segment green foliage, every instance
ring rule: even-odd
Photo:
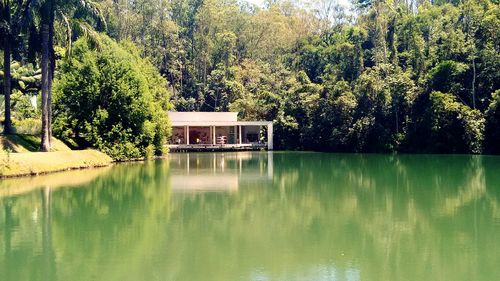
[[[54,104],[56,105],[55,110],[54,133],[64,140],[72,139],[81,145],[87,144],[108,154],[117,160],[122,160],[150,156],[152,145],[156,154],[161,154],[165,140],[169,133],[166,111],[169,107],[169,94],[166,89],[167,83],[147,60],[141,59],[136,49],[130,44],[118,44],[102,35],[100,51],[93,50],[86,39],[80,39],[75,43],[72,57],[64,61],[60,75],[55,82]]]
[[[481,153],[485,124],[485,120],[482,113],[467,106],[457,101],[455,97],[449,94],[438,92],[432,92],[430,95],[430,107],[429,111],[431,126],[431,134],[428,138],[432,144],[432,149],[437,152],[458,153]]]
[[[491,153],[498,154],[500,153],[500,90],[496,90],[492,95],[492,100],[486,112],[486,119],[485,144],[485,149],[487,153]]]
[[[19,120],[14,120],[13,124],[16,133],[20,134],[39,135],[41,132],[41,120],[38,118],[27,118]]]
[[[26,95],[19,91],[14,91],[11,97],[11,104],[13,111],[13,118],[21,120],[27,118],[36,118],[40,115],[37,109],[38,103],[36,96]]]
[[[448,60],[441,62],[431,69],[429,70],[427,82],[429,88],[436,91],[456,93],[460,93],[465,90],[463,89],[464,85],[460,82],[464,80],[464,75],[468,68],[466,64]]]
[[[500,86],[500,7],[497,1],[485,0],[402,2],[361,0],[355,1],[356,13],[351,13],[329,1],[312,1],[309,9],[302,8],[302,1],[271,1],[263,8],[240,1],[204,0],[171,0],[110,1],[98,0],[57,3],[55,30],[56,58],[73,55],[56,65],[60,78],[56,83],[55,132],[76,147],[93,145],[121,159],[160,154],[168,129],[163,114],[171,102],[177,111],[237,111],[242,120],[273,120],[275,124],[275,148],[357,152],[481,152],[482,146],[490,153],[499,153],[497,131],[497,99]],[[39,31],[39,18],[31,17],[28,25],[16,31],[16,42],[13,46],[13,117],[19,119],[37,117],[38,113],[28,106],[26,95],[37,93],[39,85],[39,67],[25,62],[36,62],[33,56]],[[71,47],[71,41],[83,35],[87,41]],[[111,39],[104,39],[92,27],[105,32]],[[36,16],[36,9],[27,14]]]
[[[11,74],[12,84],[13,90],[18,91],[26,95],[31,94],[36,94],[40,87],[41,79],[41,69],[35,69],[34,64],[23,64],[19,62],[15,61],[11,63]],[[3,83],[4,75],[3,70],[0,70],[0,85],[4,86]]]
[[[373,1],[357,1],[357,15],[349,15],[335,6],[336,15],[328,14],[315,5],[309,12],[291,3],[273,2],[263,9],[231,1],[174,0],[168,3],[154,0],[143,0],[138,2],[128,1],[112,4],[102,1],[111,36],[118,40],[131,39],[144,56],[149,56],[156,67],[168,80],[173,93],[172,101],[178,111],[237,111],[243,120],[273,120],[275,124],[275,148],[339,151],[376,152],[404,151],[409,152],[481,152],[484,126],[487,132],[493,132],[496,109],[491,94],[500,88],[500,24],[498,4],[488,0],[469,0],[460,2],[412,3]],[[130,138],[125,127],[108,128],[107,133]],[[109,112],[105,110],[97,118],[107,120]],[[486,143],[494,139],[486,135]],[[489,117],[486,126],[483,115]],[[429,136],[429,140],[422,140],[422,136]]]

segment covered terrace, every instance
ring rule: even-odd
[[[267,148],[269,150],[273,150],[273,123],[270,121],[237,121],[237,112],[169,112],[169,116],[173,130],[169,145],[170,149],[174,151],[205,150],[246,150]]]

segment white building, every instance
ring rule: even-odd
[[[257,149],[266,148],[269,150],[273,150],[273,123],[270,121],[237,121],[237,112],[168,112],[172,127],[172,136],[169,142],[169,146],[171,150],[209,150],[232,149],[236,150],[243,149]]]

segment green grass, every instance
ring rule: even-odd
[[[91,167],[106,166],[112,163],[112,159],[105,154],[95,150],[83,150],[73,151],[61,141],[52,137],[52,145],[51,152],[39,152],[40,142],[40,137],[35,135],[13,134],[15,135],[0,135],[0,177],[10,177],[28,175],[35,175],[59,171]]]
[[[93,167],[106,166],[112,164],[112,159],[105,154],[95,150],[70,151],[42,152],[3,153],[0,154],[0,177],[8,177],[30,175],[34,175],[67,170]]]
[[[16,153],[31,152],[35,152],[39,151],[40,143],[40,136],[32,135],[16,134],[11,135],[0,135],[0,152],[11,152]],[[70,151],[72,150],[61,141],[53,137],[52,140],[52,146],[51,151]]]

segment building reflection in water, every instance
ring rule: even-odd
[[[169,156],[171,185],[172,191],[181,192],[195,192],[233,191],[237,191],[242,183],[269,182],[273,180],[273,156],[272,152],[240,152],[238,153],[184,153],[172,154]]]

